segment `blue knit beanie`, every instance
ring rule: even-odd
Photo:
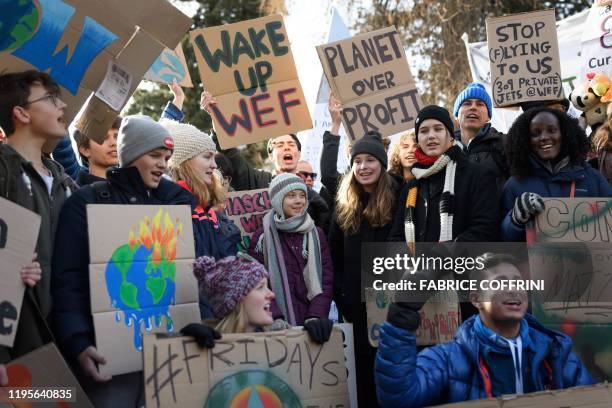
[[[489,119],[492,118],[492,101],[484,86],[479,83],[473,82],[468,85],[462,92],[460,92],[455,101],[453,111],[455,117],[458,117],[458,113],[459,109],[465,100],[470,99],[477,99],[481,100],[486,104],[488,112]]]

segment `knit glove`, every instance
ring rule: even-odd
[[[523,227],[531,218],[544,211],[545,205],[541,196],[535,193],[525,192],[516,198],[515,205],[511,215],[511,219],[514,224],[519,227]]]
[[[333,321],[326,318],[310,318],[305,321],[303,325],[305,330],[307,331],[311,340],[318,344],[322,344],[328,341],[331,335],[333,327]]]
[[[213,348],[215,344],[215,340],[221,339],[221,334],[216,330],[211,327],[201,324],[195,323],[191,323],[181,329],[180,333],[186,336],[193,336],[200,347]]]
[[[270,327],[270,331],[277,331],[289,329],[292,327],[288,322],[282,319],[275,319],[273,323]]]
[[[387,315],[387,321],[394,326],[410,331],[416,331],[420,324],[420,316],[419,311],[425,302],[394,302],[389,307]]]

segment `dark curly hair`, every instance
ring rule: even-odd
[[[530,129],[530,124],[534,117],[540,113],[545,112],[549,113],[555,116],[559,123],[561,137],[561,146],[560,157],[570,156],[570,163],[578,164],[584,161],[589,150],[589,143],[586,135],[583,129],[579,126],[578,121],[565,113],[558,110],[545,107],[536,107],[526,111],[517,118],[511,127],[506,138],[506,152],[508,161],[510,165],[510,171],[511,175],[519,177],[526,177],[533,174],[533,168],[528,156],[531,152],[530,141],[531,134]]]

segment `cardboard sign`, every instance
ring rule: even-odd
[[[15,72],[33,69],[47,72],[62,87],[62,98],[67,104],[64,116],[66,123],[70,123],[92,93],[96,91],[106,76],[109,61],[115,60],[121,66],[128,70],[134,79],[126,95],[126,100],[137,87],[140,79],[165,47],[174,48],[192,23],[190,19],[165,0],[134,0],[127,3],[117,0],[101,1],[93,0],[39,0],[31,1],[13,2],[0,13],[0,25],[6,35],[0,41],[0,72]],[[79,130],[101,143],[118,113],[96,98],[89,103],[106,105],[104,110],[87,109],[78,124]],[[48,145],[45,150],[52,151],[54,146]]]
[[[445,291],[434,295],[434,297],[424,304],[420,311],[421,322],[419,327],[416,332],[416,341],[417,345],[430,345],[444,343],[453,340],[456,331],[460,323],[460,315],[458,299],[454,292]],[[369,342],[374,347],[378,347],[379,333],[380,327],[386,319],[389,306],[393,300],[393,292],[378,291],[371,288],[366,288],[366,304],[368,331]]]
[[[90,268],[89,273],[91,306],[96,336],[97,349],[105,356],[108,362],[100,367],[101,371],[113,375],[142,370],[142,333],[147,332],[175,332],[189,323],[200,322],[198,299],[198,286],[192,267],[195,254],[190,210],[188,206],[104,205],[88,205],[87,209],[90,250]]]
[[[172,84],[174,78],[181,87],[193,87],[182,45],[180,44],[173,50],[167,48],[163,51],[146,73],[144,79],[156,82]]]
[[[530,407],[549,408],[607,408],[612,406],[612,386],[606,383],[591,386],[575,387],[562,390],[543,391],[539,392],[520,395],[505,395],[501,397],[493,398],[485,400],[477,400],[451,404],[437,405],[438,408],[526,408]]]
[[[212,118],[221,146],[225,149],[311,128],[312,123],[297,73],[288,38],[281,15],[273,15],[233,24],[191,31],[190,36],[204,87],[215,97],[219,104],[213,109]]]
[[[343,103],[343,123],[351,143],[360,138],[368,131],[375,130],[386,136],[413,128],[416,116],[422,105],[408,64],[403,46],[395,27],[390,27],[362,34],[349,39],[318,46],[317,51],[329,84],[335,95]]]
[[[602,198],[545,198],[545,210],[535,219],[535,232],[536,242],[529,250],[529,263],[533,279],[544,279],[547,284],[546,293],[537,301],[533,301],[533,313],[547,327],[561,331],[572,337],[574,348],[593,376],[600,381],[612,378],[612,364],[607,356],[612,352],[612,348],[608,340],[612,334],[612,287],[610,283],[610,267],[612,260],[612,199]]]
[[[12,347],[17,329],[25,287],[20,275],[20,271],[23,266],[31,262],[36,246],[41,220],[39,215],[5,199],[0,197],[0,269],[2,276],[0,280],[0,345]]]
[[[188,407],[265,406],[304,407],[348,407],[349,401],[342,347],[341,331],[335,328],[329,341],[321,345],[314,344],[304,330],[299,329],[277,332],[238,334],[224,334],[212,349],[200,348],[192,337],[171,337],[160,335],[146,335],[144,342],[144,377],[146,404],[147,408]]]
[[[267,212],[271,209],[271,203],[267,189],[258,189],[256,190],[248,190],[229,193],[225,201],[225,208],[228,216],[241,231],[242,239],[241,245],[247,250],[250,246],[251,235],[263,224],[263,218]]]
[[[515,105],[521,102],[559,99],[564,98],[554,8],[541,11],[515,14],[502,17],[490,18],[486,20],[493,100],[496,107],[501,107]]]
[[[30,404],[25,402],[20,404],[16,402],[15,406],[26,407],[32,406],[61,407],[67,407],[88,408],[93,406],[89,400],[68,366],[53,343],[49,343],[7,364],[6,368],[9,381],[8,387],[29,388],[55,388],[62,389],[71,388],[77,392],[72,397],[70,403],[61,400],[57,400],[53,404],[48,399],[46,404],[39,402]],[[3,395],[3,402],[8,402],[7,395]]]
[[[602,5],[598,6],[596,1],[590,10],[584,28],[581,39],[581,65],[580,78],[586,79],[586,74],[591,72],[598,73],[602,73],[608,76],[612,76],[612,4]]]
[[[342,330],[342,342],[344,353],[344,358],[347,375],[347,381],[350,405],[350,407],[358,407],[357,399],[356,378],[355,358],[354,351],[354,346],[353,325],[350,323],[342,323],[334,325]]]

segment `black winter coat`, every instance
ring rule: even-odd
[[[468,160],[477,163],[491,171],[495,175],[498,197],[501,197],[501,192],[505,183],[510,176],[509,171],[509,166],[504,147],[505,134],[501,133],[494,128],[488,122],[477,134],[467,147],[464,146],[463,150]],[[455,139],[461,141],[460,129],[455,132]]]
[[[457,160],[454,195],[453,237],[455,241],[471,242],[494,242],[499,240],[500,219],[499,208],[494,175],[484,167],[470,161],[461,155]],[[389,239],[393,241],[401,242],[405,240],[404,228],[405,206],[409,188],[415,184],[418,188],[417,201],[415,211],[415,242],[438,242],[440,234],[440,220],[439,205],[444,185],[445,169],[436,174],[424,179],[414,180],[404,186],[400,194],[392,230]]]
[[[62,209],[56,237],[56,244],[53,256],[53,271],[51,287],[54,304],[52,313],[54,330],[58,345],[70,362],[74,363],[79,354],[88,347],[95,344],[94,329],[90,306],[89,269],[89,246],[87,222],[86,205],[98,203],[117,204],[186,205],[195,206],[195,199],[192,195],[177,184],[162,178],[157,189],[151,190],[146,189],[138,170],[132,166],[127,168],[115,169],[108,171],[108,191],[110,195],[107,200],[100,199],[94,189],[95,184],[86,186],[80,189],[69,198]]]

